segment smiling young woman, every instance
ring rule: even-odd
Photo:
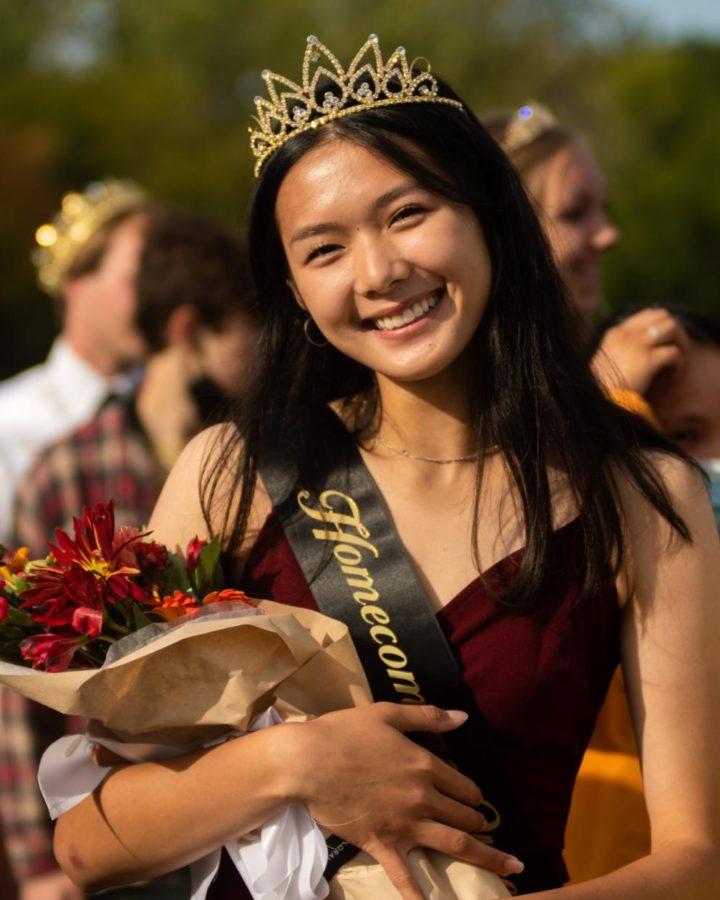
[[[387,73],[395,99],[380,99],[380,81],[352,88],[364,105],[321,85],[322,110],[341,109],[274,142],[265,136],[251,218],[251,255],[265,323],[252,386],[232,424],[196,439],[171,473],[151,523],[160,539],[174,545],[196,534],[221,533],[241,586],[252,595],[324,609],[324,568],[308,573],[283,511],[296,494],[326,503],[330,474],[345,469],[371,491],[371,500],[338,520],[362,533],[357,515],[374,516],[374,541],[389,526],[392,552],[375,563],[376,589],[402,556],[416,581],[399,579],[395,654],[427,611],[464,681],[469,719],[440,710],[456,701],[449,688],[433,706],[384,703],[320,717],[304,725],[282,725],[172,763],[128,766],[109,775],[96,795],[62,816],[57,833],[58,857],[71,876],[87,887],[136,880],[186,864],[257,825],[290,801],[303,801],[317,820],[380,861],[405,900],[421,899],[404,859],[411,846],[430,847],[511,876],[521,892],[549,898],[715,897],[720,883],[717,771],[720,609],[712,586],[720,582],[718,538],[704,488],[692,463],[643,422],[615,407],[598,388],[577,346],[576,325],[538,222],[511,165],[468,108],[443,84],[414,100],[391,81],[404,78],[400,67]],[[566,888],[561,846],[573,780],[612,673],[622,655],[642,749],[655,842],[651,856],[595,882]],[[405,732],[444,732],[456,770],[405,736]],[[474,836],[486,827],[478,783],[504,814],[494,847]],[[276,493],[277,460],[291,487]],[[419,654],[412,671],[435,665]],[[305,123],[308,114],[296,106],[293,119]],[[488,739],[478,753],[475,735]]]

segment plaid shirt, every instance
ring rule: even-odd
[[[52,850],[52,832],[46,808],[37,783],[37,765],[43,749],[63,734],[76,732],[82,729],[82,721],[76,717],[65,718],[38,704],[32,703],[11,690],[2,689],[0,697],[0,813],[6,852],[15,880],[20,884],[29,879],[57,869]]]
[[[72,517],[80,515],[83,506],[114,499],[117,525],[130,524],[140,526],[148,521],[161,487],[164,476],[137,418],[131,401],[111,396],[96,415],[75,432],[42,452],[18,488],[15,510],[15,545],[30,547],[31,558],[43,556],[48,552],[47,543],[58,527],[72,532]]]
[[[129,401],[111,396],[96,415],[77,431],[43,451],[19,487],[16,504],[15,530],[16,546],[29,546],[32,557],[44,556],[55,528],[72,529],[72,517],[80,514],[83,506],[115,499],[117,524],[141,525],[147,522],[162,484],[163,475]],[[0,691],[0,813],[8,857],[18,883],[57,868],[52,852],[52,832],[45,805],[37,784],[37,764],[44,749],[62,734],[75,733],[84,726],[81,720],[61,715],[31,702],[8,690]]]

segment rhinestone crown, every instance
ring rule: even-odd
[[[139,207],[147,201],[146,195],[136,184],[127,180],[108,179],[104,181],[90,183],[83,192],[69,192],[63,196],[60,210],[51,223],[42,224],[35,232],[36,247],[31,256],[37,270],[38,282],[41,288],[52,295],[56,294],[79,249],[88,241],[101,225],[118,213]]]
[[[530,144],[542,135],[558,126],[558,121],[552,112],[545,106],[537,101],[532,100],[518,108],[510,120],[500,143],[503,150],[509,155]]]
[[[356,54],[347,70],[343,68],[333,53],[314,36],[308,36],[302,69],[302,84],[298,84],[278,74],[265,70],[262,74],[270,99],[255,97],[256,125],[249,127],[251,151],[256,158],[255,173],[257,177],[267,158],[291,138],[302,132],[317,128],[330,121],[373,108],[398,104],[426,102],[446,104],[461,109],[460,101],[440,96],[437,80],[430,74],[430,67],[418,72],[414,63],[409,65],[404,47],[399,47],[383,62],[377,36],[372,33]]]

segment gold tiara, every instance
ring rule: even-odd
[[[405,49],[400,46],[383,62],[377,35],[371,34],[357,53],[346,72],[331,51],[314,36],[308,36],[302,67],[302,85],[298,84],[278,74],[265,70],[261,73],[270,98],[255,97],[257,116],[252,118],[258,125],[249,127],[251,151],[256,158],[255,173],[257,177],[265,160],[295,135],[321,126],[330,121],[374,108],[398,104],[428,102],[446,104],[462,109],[460,101],[440,96],[438,82],[430,73],[430,66],[419,72],[408,62]]]
[[[531,100],[519,108],[510,120],[503,137],[500,142],[502,148],[508,155],[531,143],[545,133],[559,126],[558,121],[552,112],[545,106],[537,101]]]
[[[63,196],[60,210],[51,223],[41,225],[35,233],[36,247],[31,255],[32,260],[36,267],[39,286],[53,296],[57,293],[80,248],[95,234],[100,226],[118,213],[138,207],[148,200],[143,191],[132,181],[109,179],[89,184],[83,192],[69,192]]]

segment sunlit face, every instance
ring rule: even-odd
[[[573,141],[566,144],[553,155],[535,166],[526,177],[527,190],[537,206],[559,271],[573,301],[583,316],[591,316],[598,306],[601,288],[600,257],[617,242],[619,235],[616,228],[608,219],[604,208],[606,196],[605,185],[598,163],[586,144],[580,141]]]
[[[648,394],[648,399],[662,426],[663,431],[690,454],[700,459],[720,459],[720,346],[708,343],[698,343],[693,341],[685,358],[683,370],[664,373],[655,380]]]
[[[277,195],[276,218],[289,265],[291,286],[299,303],[307,310],[327,340],[343,353],[388,378],[411,382],[429,378],[450,368],[460,359],[483,315],[491,288],[491,264],[479,223],[470,208],[447,201],[422,188],[380,156],[346,140],[331,139],[305,154],[286,176]]]
[[[90,338],[97,354],[102,356],[110,370],[120,371],[144,358],[149,350],[136,324],[137,306],[136,280],[144,244],[144,216],[136,215],[123,221],[113,230],[99,266],[96,270],[75,279],[67,288],[67,302],[74,305],[75,318],[83,320],[83,330]]]

